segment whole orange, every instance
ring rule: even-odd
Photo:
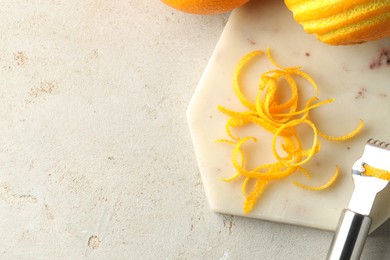
[[[248,2],[250,0],[162,0],[160,1],[178,10],[189,13],[196,14],[215,14],[227,12],[240,6]]]
[[[306,32],[314,34],[319,40],[332,45],[347,45],[361,43],[381,39],[386,37],[390,37],[390,0],[284,0],[287,7],[291,10],[296,21],[301,24]]]

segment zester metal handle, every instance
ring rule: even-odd
[[[371,218],[367,216],[356,213],[347,209],[344,209],[340,218],[337,229],[332,242],[327,256],[327,260],[355,260],[360,259],[361,254],[372,222]]]

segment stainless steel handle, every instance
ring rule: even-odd
[[[347,209],[344,209],[340,218],[337,229],[330,247],[327,257],[328,260],[355,260],[360,258],[362,252],[372,221],[370,217],[356,213]]]

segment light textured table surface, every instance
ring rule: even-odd
[[[186,121],[185,110],[230,14],[210,16],[199,16],[180,13],[156,1],[119,0],[51,1],[3,0],[0,6],[0,215],[1,222],[0,259],[324,259],[332,237],[329,232],[214,213],[209,208],[200,178]],[[390,259],[390,223],[387,222],[368,238],[363,254],[363,259]]]

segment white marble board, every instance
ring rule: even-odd
[[[304,32],[300,25],[296,23],[282,1],[260,1],[251,2],[233,12],[223,32],[189,105],[187,113],[199,167],[210,207],[217,212],[244,216],[242,206],[244,199],[241,193],[242,180],[229,183],[222,182],[221,178],[230,176],[235,173],[230,160],[232,149],[229,145],[214,143],[216,139],[227,138],[225,130],[226,116],[217,110],[217,104],[236,110],[243,110],[242,106],[235,97],[232,86],[232,75],[237,62],[246,54],[257,49],[264,50],[269,46],[276,60],[283,66],[300,66],[315,79],[319,86],[319,99],[335,98],[335,102],[324,106],[315,111],[315,120],[321,130],[332,135],[341,135],[355,128],[362,118],[365,122],[365,127],[357,137],[350,141],[336,143],[323,140],[321,150],[306,167],[312,174],[313,181],[307,183],[316,185],[325,182],[333,173],[335,166],[339,165],[340,177],[335,186],[323,191],[306,191],[292,184],[291,180],[306,181],[302,176],[294,175],[287,179],[273,183],[267,189],[253,211],[245,216],[255,218],[299,225],[327,230],[334,230],[342,209],[347,206],[353,189],[351,174],[351,166],[362,153],[366,140],[371,137],[390,142],[390,61],[390,39],[386,39],[354,46],[331,46],[320,42],[315,37]],[[259,138],[264,146],[257,144],[247,147],[253,155],[261,155],[262,160],[273,160],[272,152],[268,149],[272,136],[255,128],[244,128],[245,134],[253,134]],[[385,204],[390,198],[390,189],[386,189],[379,195],[373,210],[373,230],[390,217],[390,205]],[[245,86],[256,85],[259,73],[272,68],[265,56],[254,61],[242,82]],[[247,89],[249,95],[254,90]]]

